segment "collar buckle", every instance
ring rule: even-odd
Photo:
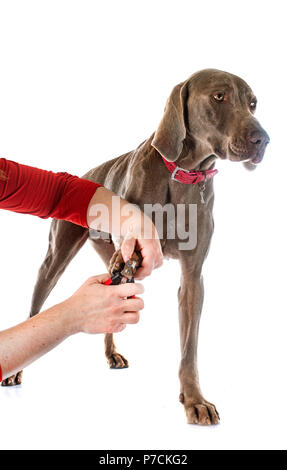
[[[176,166],[171,175],[171,180],[175,181],[180,182],[180,181],[176,179],[177,172],[180,171],[187,173],[190,173],[190,171],[177,166]]]

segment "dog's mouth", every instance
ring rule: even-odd
[[[246,163],[255,167],[263,160],[265,148],[262,151],[261,149],[256,151],[257,152],[252,152],[251,156],[250,153],[247,148],[237,146],[232,143],[229,143],[228,148],[228,158],[230,161],[241,162]]]
[[[229,138],[226,143],[226,140],[222,142],[218,141],[213,147],[215,156],[223,160],[228,160],[232,162],[241,162],[248,170],[253,170],[262,162],[266,148],[270,140],[268,134],[263,130],[257,130],[255,129],[247,135],[247,138],[238,138],[241,136],[235,136],[235,138]]]
[[[242,160],[243,159],[248,159],[248,152],[247,148],[239,147],[232,143],[229,143],[228,150],[229,155],[230,159],[231,159],[235,157],[238,159]]]
[[[261,162],[263,158],[264,154],[264,152],[260,153],[256,153],[256,155],[250,155],[247,149],[242,147],[240,148],[231,143],[229,143],[226,151],[221,150],[220,148],[216,148],[215,153],[219,158],[223,159],[227,159],[233,162],[249,162],[255,166]]]

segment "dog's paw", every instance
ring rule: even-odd
[[[110,261],[109,268],[109,273],[112,274],[116,271],[121,271],[125,263],[124,262],[121,251],[119,248],[113,255]]]
[[[115,369],[119,369],[128,368],[129,366],[128,361],[125,357],[120,354],[116,352],[107,357],[107,360],[110,368]]]
[[[183,394],[180,394],[179,401],[184,404],[188,424],[211,425],[219,424],[220,420],[219,414],[215,406],[211,403],[203,399],[199,400],[185,400]]]
[[[21,371],[16,374],[8,378],[3,380],[1,384],[3,387],[8,386],[12,386],[19,385],[22,383],[22,379],[23,371]]]

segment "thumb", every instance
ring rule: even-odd
[[[126,262],[130,259],[133,254],[134,253],[136,240],[133,238],[125,238],[122,243],[121,248],[122,255],[125,262]]]

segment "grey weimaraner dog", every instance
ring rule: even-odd
[[[204,193],[205,203],[201,199],[202,186],[198,184],[183,184],[172,178],[162,158],[170,162],[176,162],[178,167],[202,171],[212,168],[217,158],[230,160],[236,162],[243,162],[246,167],[252,169],[262,160],[269,137],[254,116],[256,105],[256,99],[250,87],[240,78],[229,73],[211,69],[207,69],[196,73],[173,89],[167,103],[163,117],[156,132],[135,150],[105,163],[87,173],[84,178],[100,183],[127,200],[143,209],[144,204],[188,204],[192,203],[197,205],[197,246],[190,250],[179,250],[178,245],[179,239],[162,239],[163,256],[179,259],[182,271],[181,282],[178,294],[179,303],[181,347],[182,356],[179,373],[181,387],[180,400],[184,405],[189,423],[208,424],[216,424],[220,420],[216,408],[204,398],[200,388],[197,367],[197,351],[198,331],[203,299],[202,266],[208,251],[213,231],[213,218],[212,214],[214,195],[212,178],[207,181]],[[44,302],[69,263],[89,237],[89,230],[64,221],[53,220],[51,227],[48,252],[40,269],[34,292],[30,316],[36,315],[41,309]],[[128,366],[125,358],[116,351],[112,335],[107,334],[105,340],[107,358],[111,367],[122,368]],[[94,239],[90,236],[94,248],[108,266],[115,249],[114,243],[107,243],[100,237]],[[10,384],[21,382],[21,373],[9,380]],[[9,384],[7,378],[3,385]]]

